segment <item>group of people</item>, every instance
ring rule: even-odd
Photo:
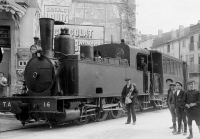
[[[167,101],[168,105],[170,111],[172,116],[172,120],[173,126],[169,128],[173,129],[172,133],[175,135],[181,134],[183,131],[183,135],[187,135],[187,126],[188,124],[190,135],[186,138],[189,139],[193,138],[192,125],[192,121],[195,120],[196,124],[198,127],[200,133],[200,92],[195,89],[194,88],[195,82],[194,80],[190,80],[187,82],[188,86],[188,90],[186,91],[183,90],[182,87],[183,86],[181,82],[179,82],[173,83],[173,80],[171,79],[167,79],[166,81],[169,86]],[[178,130],[177,128],[177,124],[175,123],[178,123]],[[183,125],[182,123],[183,121]]]
[[[198,91],[194,88],[195,84],[195,80],[190,80],[187,82],[188,86],[188,90],[186,91],[185,92],[182,88],[183,84],[180,82],[173,83],[173,79],[167,79],[166,81],[169,86],[168,94],[167,99],[168,106],[172,116],[172,120],[173,126],[169,128],[174,130],[171,132],[175,135],[181,134],[183,131],[183,135],[187,135],[187,128],[188,126],[189,130],[190,135],[186,138],[189,139],[193,138],[192,125],[192,123],[193,119],[196,123],[200,133],[200,92]],[[123,88],[122,93],[122,103],[126,105],[126,107],[128,118],[126,124],[130,124],[131,122],[131,114],[133,121],[133,125],[136,125],[135,105],[137,102],[138,91],[135,84],[131,83],[131,79],[129,78],[125,78],[126,84]]]

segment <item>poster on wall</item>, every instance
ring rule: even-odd
[[[75,38],[75,52],[78,53],[80,52],[80,45],[84,44],[88,44],[92,46],[94,46],[104,44],[104,37],[105,33],[104,26],[100,26],[82,25],[77,25],[70,24],[66,25],[55,25],[54,28],[54,34],[55,36],[60,34],[61,30],[61,28],[68,28],[70,36]]]
[[[16,63],[17,61],[16,66],[17,64],[16,75],[17,79],[16,80],[16,85],[19,87],[17,87],[18,89],[22,87],[24,78],[24,71],[25,67],[30,59],[31,59],[32,55],[31,56],[30,49],[28,48],[18,48],[17,51],[17,58]]]
[[[26,66],[28,61],[32,56],[30,52],[30,48],[18,48],[17,51],[17,62],[16,66],[17,64],[17,69],[25,69],[25,65]]]
[[[60,22],[68,23],[69,21],[69,7],[67,6],[49,5],[45,5],[44,8],[44,16],[47,18],[51,18],[55,20],[56,21],[62,21]]]

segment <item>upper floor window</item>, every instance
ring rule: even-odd
[[[194,65],[194,54],[191,54],[190,57],[190,65]]]
[[[190,39],[189,50],[192,51],[194,50],[194,36],[191,36]]]
[[[197,48],[200,49],[200,33],[198,36]]]
[[[191,36],[190,39],[190,43],[194,43],[194,36]]]
[[[198,36],[198,41],[200,41],[200,33]]]
[[[186,60],[188,66],[189,64],[189,55],[186,55]]]
[[[170,45],[168,43],[167,48],[167,52],[170,52]]]

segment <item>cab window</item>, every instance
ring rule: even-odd
[[[147,67],[148,61],[148,56],[146,54],[138,53],[137,56],[136,61],[137,59],[137,69],[142,71],[146,70],[144,71],[148,70],[148,65]]]

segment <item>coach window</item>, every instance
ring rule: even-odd
[[[166,74],[167,70],[166,72],[166,68],[167,64],[166,66],[167,62],[165,57],[163,57],[163,73]]]
[[[178,62],[176,61],[174,61],[174,65],[175,75],[178,75],[177,69],[178,71],[177,66]]]
[[[167,61],[167,73],[170,74],[171,72],[170,59],[168,57],[166,61]]]
[[[174,60],[171,59],[171,74],[174,74]]]
[[[182,63],[180,63],[180,75],[182,76],[183,75],[182,72],[183,68],[182,67]]]
[[[177,74],[179,77],[180,73],[180,64],[179,63],[181,62],[177,62]]]

